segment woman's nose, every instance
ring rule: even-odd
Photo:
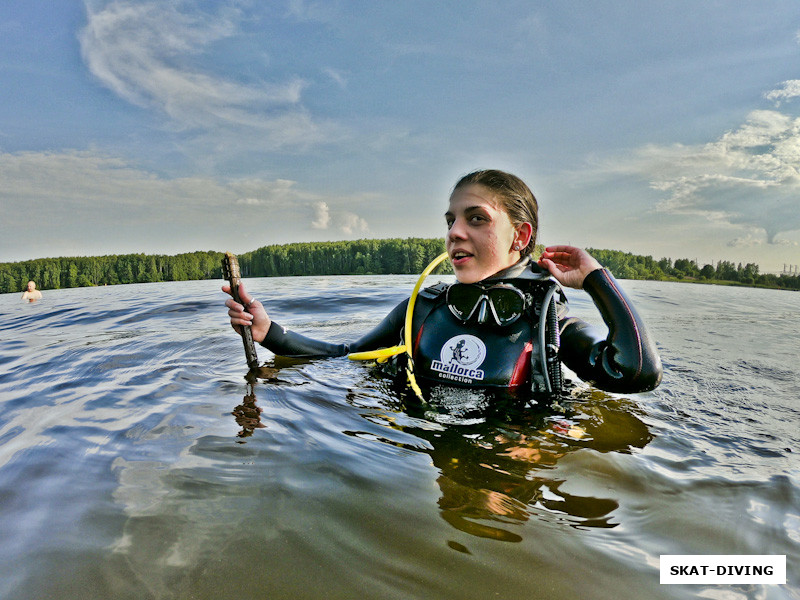
[[[464,224],[461,219],[456,219],[451,226],[448,232],[448,237],[452,240],[465,239],[465,233]]]

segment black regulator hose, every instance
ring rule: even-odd
[[[554,282],[544,296],[540,310],[539,333],[539,344],[541,355],[541,362],[546,372],[545,380],[548,394],[559,394],[563,386],[563,376],[558,355],[560,340],[556,302],[554,297],[558,287]]]
[[[560,337],[558,322],[557,306],[555,298],[551,297],[548,309],[547,346],[547,367],[549,378],[551,382],[551,393],[556,394],[560,394],[563,388],[563,376],[561,364],[559,357]]]

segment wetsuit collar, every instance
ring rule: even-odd
[[[541,267],[529,255],[521,258],[518,262],[510,266],[481,281],[487,283],[501,280],[520,279],[542,281],[550,278],[549,272]]]

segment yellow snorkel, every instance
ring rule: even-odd
[[[440,263],[449,257],[447,251],[434,259],[422,272],[410,296],[406,313],[404,331],[404,344],[392,347],[369,351],[348,354],[348,358],[352,360],[376,360],[384,363],[388,358],[405,352],[407,356],[406,370],[409,384],[419,398],[423,399],[422,393],[416,381],[412,353],[413,348],[412,341],[412,323],[415,301],[425,279]]]

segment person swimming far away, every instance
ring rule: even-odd
[[[42,293],[36,287],[35,281],[30,280],[32,281],[28,281],[26,289],[23,293],[21,299],[26,300],[31,303],[40,300],[42,297]]]
[[[392,347],[404,350],[389,360],[406,363],[398,370],[427,383],[539,393],[559,393],[561,362],[582,379],[605,391],[628,393],[650,391],[660,384],[663,367],[654,342],[637,311],[612,274],[585,250],[569,245],[548,245],[537,262],[531,257],[538,231],[538,202],[526,184],[514,175],[496,170],[482,170],[465,175],[454,186],[445,215],[447,254],[439,259],[449,259],[457,281],[452,285],[440,284],[420,290],[421,278],[412,296],[398,305],[372,330],[353,342],[331,342],[309,338],[282,327],[269,316],[262,303],[249,294],[243,282],[238,288],[239,300],[226,300],[231,325],[240,335],[249,326],[254,341],[278,355],[291,357],[360,356]],[[607,333],[583,320],[569,316],[561,286],[586,290],[607,326]],[[231,295],[229,284],[221,289]]]

